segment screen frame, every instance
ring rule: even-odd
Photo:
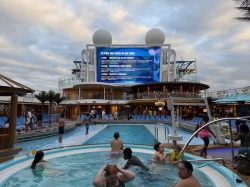
[[[97,80],[98,73],[97,68],[98,70],[97,63],[98,58],[97,55],[97,48],[101,47],[105,48],[144,48],[155,47],[159,47],[160,51],[159,71],[159,80],[158,82],[161,82],[162,76],[162,70],[163,64],[162,66],[163,57],[162,52],[163,54],[163,47],[161,46],[168,46],[168,50],[169,49],[171,48],[169,44],[149,44],[144,45],[146,44],[139,45],[141,44],[133,45],[135,44],[129,45],[123,45],[125,44],[119,45],[120,44],[112,45],[102,45],[98,44],[100,45],[94,45],[94,56],[95,60],[94,60],[95,78],[95,82],[100,83],[112,84],[114,85],[119,84],[117,85],[124,84],[122,85],[130,84],[134,84],[132,85],[138,84],[142,84],[153,83],[149,81],[141,82],[131,82],[123,83],[119,82],[115,83],[105,82],[101,82]],[[155,82],[157,83],[157,81]]]

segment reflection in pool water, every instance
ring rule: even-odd
[[[92,183],[95,175],[96,175],[100,168],[102,168],[105,163],[116,164],[121,167],[125,166],[126,161],[121,157],[111,157],[108,151],[96,151],[98,152],[85,153],[70,155],[52,159],[45,165],[51,169],[47,169],[41,173],[33,173],[30,167],[26,167],[26,168],[16,173],[9,179],[1,185],[1,187],[18,186],[24,187],[31,186],[49,186],[72,187],[84,186],[85,187],[93,186]],[[154,187],[167,186],[173,184],[179,180],[177,173],[177,168],[175,164],[166,164],[159,166],[159,170],[154,170],[152,174],[142,171],[138,167],[134,167],[128,168],[136,174],[136,179],[125,185],[128,187]],[[197,169],[194,169],[194,175],[200,180],[203,187],[212,187],[212,184],[205,174]],[[143,153],[137,152],[132,153],[140,158],[139,159],[146,165],[152,156],[152,154]]]
[[[216,149],[208,149],[207,151],[208,155],[212,155],[210,156],[221,158],[225,160],[230,160],[232,159],[231,148],[218,148]],[[238,149],[240,148],[234,148],[234,155],[237,155],[238,153]]]

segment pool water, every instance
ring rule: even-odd
[[[96,151],[98,152],[84,153],[71,155],[55,158],[44,164],[51,169],[46,169],[42,172],[34,172],[28,167],[19,171],[13,175],[10,179],[7,179],[4,183],[0,185],[2,187],[36,187],[52,186],[69,187],[89,187],[93,186],[92,183],[95,176],[105,163],[116,164],[120,167],[124,166],[126,162],[122,157],[111,157],[108,151]],[[158,170],[154,170],[152,175],[141,170],[137,167],[130,167],[129,170],[135,173],[136,177],[132,182],[126,183],[126,187],[163,187],[171,185],[179,180],[177,173],[177,166],[174,164],[164,164],[166,165],[159,166]],[[199,179],[203,187],[212,187],[213,185],[205,174],[197,169],[195,164],[193,164],[194,168],[193,174]],[[148,160],[152,158],[152,154],[143,153],[139,152],[132,153],[137,156],[146,166],[148,162]],[[46,160],[46,154],[45,157]]]
[[[115,132],[119,132],[120,136],[120,138],[123,142],[124,143],[134,144],[153,145],[154,143],[154,136],[149,132],[145,126],[141,125],[112,125],[108,126],[91,138],[84,143],[85,144],[90,144],[109,143],[113,138],[113,136]]]
[[[84,126],[78,126],[72,131],[64,134],[63,139],[63,143],[61,144],[58,143],[58,136],[55,136],[36,140],[24,142],[19,143],[15,144],[15,147],[21,147],[24,149],[19,153],[30,153],[32,149],[40,150],[41,149],[56,148],[62,146],[67,146],[87,144],[92,144],[109,143],[113,136],[114,132],[120,132],[120,139],[125,143],[140,144],[149,145],[153,145],[154,143],[155,124],[149,124],[145,125],[141,124],[142,125],[90,125],[89,131],[89,135],[85,135],[86,130]],[[181,129],[177,129],[177,134],[178,134],[183,136],[183,140],[177,142],[180,144],[185,144],[190,137],[192,133],[184,131]],[[164,137],[165,137],[164,130],[162,127],[159,127],[159,141],[163,143],[167,142]],[[193,138],[189,145],[203,144],[203,141],[199,138]],[[173,133],[172,126],[168,125],[170,133]],[[212,143],[211,139],[209,143]]]

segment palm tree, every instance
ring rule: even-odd
[[[234,0],[236,3],[237,4],[240,6],[235,8],[239,10],[242,12],[244,12],[244,17],[238,17],[235,19],[242,21],[250,22],[250,0]]]
[[[43,91],[39,92],[39,94],[35,94],[35,96],[42,104],[42,109],[41,113],[43,114],[44,106],[44,104],[47,100],[47,92],[46,91]]]
[[[57,92],[56,97],[54,101],[58,104],[59,104],[64,100],[66,99],[64,97],[60,97],[60,94],[58,93]]]
[[[49,112],[50,115],[49,120],[49,124],[51,124],[51,121],[52,117],[51,119],[52,115],[51,117],[52,111],[52,105],[54,101],[55,101],[58,96],[57,95],[54,91],[50,90],[47,94],[47,101],[49,102],[50,108],[50,114]]]
[[[57,104],[58,106],[64,99],[65,101],[65,97],[60,97],[60,94],[58,92],[56,95],[56,99],[54,100]]]

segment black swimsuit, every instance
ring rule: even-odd
[[[119,179],[118,178],[119,184],[116,186],[111,186],[114,187],[125,187],[124,183]],[[106,187],[112,187],[107,183]]]
[[[60,126],[58,127],[59,131],[59,134],[64,134],[64,126]]]

